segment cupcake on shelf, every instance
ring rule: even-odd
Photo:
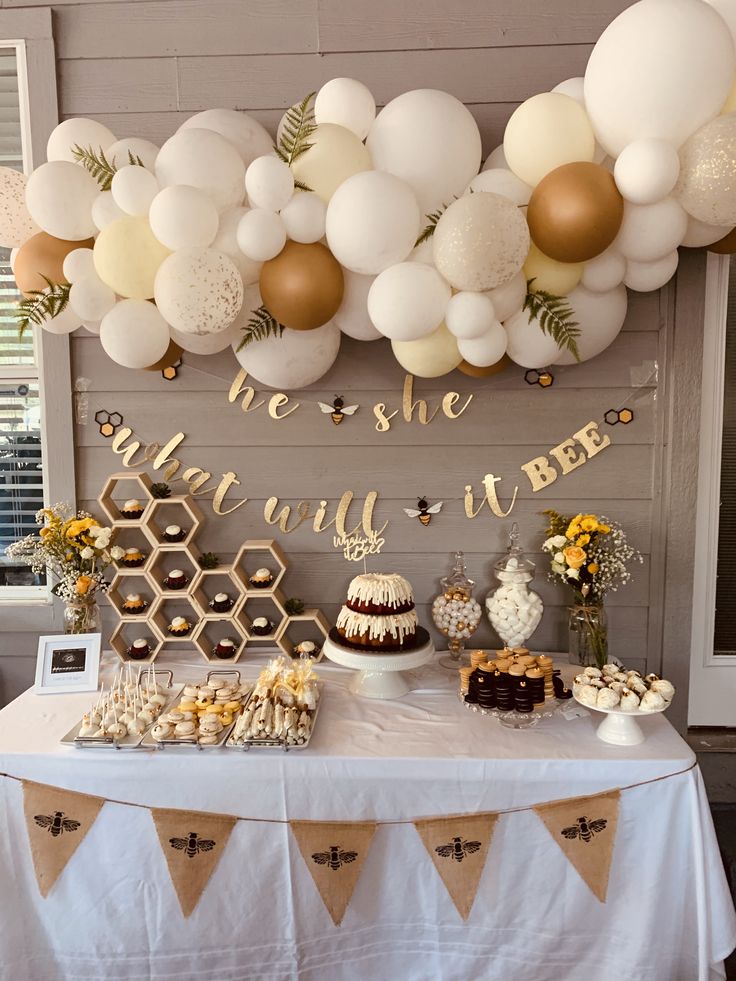
[[[124,503],[120,509],[121,516],[126,519],[131,520],[136,520],[141,518],[144,508],[138,499],[133,498],[126,501]]]
[[[120,560],[120,564],[128,568],[136,568],[140,567],[146,562],[147,554],[143,552],[137,547],[130,547],[125,549],[125,552],[123,556]]]
[[[189,582],[189,578],[183,570],[175,569],[170,571],[163,581],[164,588],[171,590],[180,590],[185,588]]]
[[[272,633],[274,629],[274,624],[266,617],[256,617],[252,622],[250,632],[256,636],[266,636]]]
[[[137,593],[129,593],[125,598],[121,606],[122,611],[126,614],[139,614],[145,611],[147,605],[145,600]]]
[[[186,637],[191,631],[192,625],[184,616],[177,616],[172,619],[167,628],[169,634],[175,637]]]
[[[253,575],[249,577],[250,586],[256,589],[261,589],[268,588],[272,585],[274,578],[270,571],[265,567],[257,570]]]
[[[135,660],[141,660],[147,658],[151,653],[151,648],[149,642],[144,638],[140,638],[133,641],[126,653],[129,658]]]
[[[228,659],[233,657],[238,649],[235,641],[229,637],[225,637],[218,642],[213,649],[213,655],[220,659]]]
[[[166,527],[162,536],[165,541],[169,543],[177,543],[182,541],[186,536],[187,532],[178,525],[177,524],[173,524]]]
[[[317,660],[321,654],[321,647],[309,640],[306,640],[294,645],[291,654],[292,658],[307,657],[313,660]]]
[[[226,592],[220,592],[215,595],[213,599],[209,602],[209,606],[215,613],[228,613],[233,607],[235,602]]]

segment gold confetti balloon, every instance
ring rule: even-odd
[[[685,142],[680,150],[680,175],[673,194],[685,210],[696,219],[712,225],[733,226],[736,222],[736,111],[715,118],[702,127]]]

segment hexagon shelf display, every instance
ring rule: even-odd
[[[186,645],[191,648],[196,632],[201,617],[194,607],[191,595],[183,591],[183,595],[161,594],[154,604],[150,612],[150,617],[158,632],[164,640],[164,645]],[[190,623],[190,630],[185,634],[174,634],[169,631],[169,627],[175,617],[183,617]]]
[[[201,614],[209,619],[232,619],[239,610],[243,600],[242,586],[240,580],[231,572],[231,566],[203,570],[197,582],[192,598]],[[233,604],[230,610],[221,612],[214,611],[211,604],[215,596],[223,592],[228,595]]]
[[[124,472],[111,475],[107,480],[98,498],[98,504],[108,519],[114,527],[139,527],[145,524],[154,498],[151,490],[152,481],[145,472]],[[124,517],[121,510],[124,503],[130,499],[137,499],[144,508],[139,518],[133,519]]]
[[[306,609],[301,614],[289,616],[283,623],[277,638],[277,642],[286,655],[293,657],[300,656],[294,653],[294,647],[302,642],[309,641],[313,642],[319,650],[318,656],[314,659],[316,663],[323,658],[322,648],[330,629],[328,622],[320,610],[316,609]]]
[[[194,644],[206,660],[216,664],[226,665],[237,661],[243,653],[246,647],[246,637],[243,629],[236,619],[215,619],[207,618],[201,620],[195,632]],[[235,641],[235,650],[233,656],[229,658],[218,657],[215,653],[216,645],[225,638]]]
[[[287,561],[278,543],[272,540],[247,540],[241,547],[233,564],[233,571],[245,591],[250,595],[265,595],[277,589],[286,571]],[[249,579],[261,568],[267,569],[273,577],[272,581],[265,587],[254,587]]]
[[[266,641],[275,641],[281,631],[287,617],[285,606],[285,597],[278,588],[273,590],[260,590],[256,593],[248,593],[243,604],[238,608],[235,618],[243,628],[248,639],[261,642]],[[254,631],[253,622],[259,618],[265,618],[271,622],[272,628],[265,634]]]
[[[184,494],[167,498],[154,500],[146,521],[146,528],[153,542],[158,545],[178,544],[186,546],[192,543],[204,519],[203,515],[199,507]],[[165,537],[165,530],[171,526],[178,526],[184,534],[180,541],[173,542]]]
[[[153,663],[163,647],[163,640],[159,635],[153,621],[142,617],[138,622],[127,619],[120,621],[113,630],[110,640],[111,647],[122,661],[141,664]],[[146,640],[150,646],[150,654],[145,658],[132,658],[128,656],[128,651],[134,641],[140,639]]]
[[[114,565],[118,571],[125,571],[146,569],[150,563],[155,547],[150,540],[145,526],[138,523],[121,522],[115,522],[113,544],[127,550],[134,547],[144,556],[144,560],[140,565],[130,566],[125,559],[114,561]]]
[[[145,621],[152,613],[152,607],[156,604],[157,590],[155,584],[147,572],[140,569],[130,570],[120,569],[113,578],[106,595],[120,619]],[[129,594],[138,594],[145,603],[145,607],[138,612],[124,609],[125,600]]]
[[[199,552],[194,546],[185,546],[167,545],[158,547],[148,568],[158,591],[162,596],[175,597],[186,596],[195,590],[201,575],[201,571],[198,564]],[[183,587],[176,589],[168,588],[164,581],[171,572],[177,570],[183,571],[187,580]]]

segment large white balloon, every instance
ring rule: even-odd
[[[205,248],[211,245],[217,234],[219,225],[219,216],[213,201],[201,191],[196,188],[184,185],[174,185],[163,189],[154,198],[150,207],[149,220],[152,231],[160,242],[173,251],[184,248],[199,247]]]
[[[482,169],[483,171],[491,169],[509,169],[507,160],[505,155],[503,142],[489,154],[484,163]]]
[[[627,310],[627,293],[624,285],[620,285],[607,293],[593,293],[579,286],[569,294],[568,299],[580,329],[577,345],[581,361],[586,361],[598,355],[610,345],[618,335],[623,325]],[[563,349],[554,360],[555,364],[571,365],[576,363],[575,355]]]
[[[500,322],[495,321],[486,333],[479,337],[458,339],[458,348],[465,361],[477,367],[487,367],[495,364],[502,358],[506,351],[508,343],[508,335]]]
[[[458,347],[458,342],[443,322],[435,331],[418,340],[404,342],[395,340],[391,342],[393,353],[400,365],[408,372],[422,378],[433,378],[442,376],[455,369],[463,359]]]
[[[117,303],[103,319],[100,326],[100,338],[103,349],[113,361],[125,367],[137,369],[145,368],[162,358],[168,349],[169,341],[169,327],[154,304],[144,300],[126,299]]]
[[[342,333],[332,321],[313,330],[302,331],[285,328],[281,337],[270,337],[247,346],[240,351],[235,351],[237,360],[245,370],[263,385],[285,390],[302,388],[317,381],[331,368],[337,357]]]
[[[315,119],[318,124],[333,123],[349,129],[361,140],[365,139],[375,118],[376,112],[375,100],[370,90],[362,83],[354,79],[341,77],[329,80],[317,93],[314,106]]]
[[[661,200],[671,192],[677,182],[680,169],[680,160],[676,149],[673,144],[663,139],[638,139],[628,145],[617,158],[614,168],[614,177],[619,191],[625,199],[635,204],[651,204]]]
[[[99,322],[114,307],[116,300],[115,293],[93,272],[78,279],[71,286],[69,297],[69,303],[81,321]]]
[[[718,241],[731,231],[731,228],[720,225],[715,225],[699,221],[691,216],[689,216],[687,230],[681,244],[683,246],[693,248],[708,246]]]
[[[669,281],[678,269],[679,253],[675,249],[672,253],[660,259],[650,262],[642,263],[628,261],[626,268],[626,273],[623,281],[625,286],[634,291],[647,292],[659,289]]]
[[[145,139],[136,137],[128,137],[116,141],[108,149],[106,155],[110,163],[119,168],[130,163],[140,164],[148,170],[154,172],[156,158],[160,149],[157,145]]]
[[[294,195],[281,211],[280,216],[285,228],[288,238],[294,241],[307,244],[319,241],[325,235],[326,206],[324,202],[315,192],[301,192]]]
[[[433,267],[421,263],[403,262],[388,268],[379,274],[372,285],[368,294],[368,312],[372,322],[384,336],[401,341],[411,341],[416,340],[436,330],[442,321],[451,293],[450,287]]]
[[[550,172],[560,166],[577,161],[592,161],[595,150],[595,137],[584,108],[574,99],[560,93],[546,92],[530,97],[516,109],[508,121],[504,134],[504,150],[510,169],[525,183],[535,186]]]
[[[219,108],[205,110],[190,117],[180,127],[180,131],[191,128],[201,128],[217,133],[227,140],[237,151],[246,167],[257,157],[271,152],[273,148],[273,141],[270,135],[258,121],[245,113],[229,109]]]
[[[719,15],[702,0],[641,0],[622,12],[606,29],[597,42],[589,59],[585,75],[585,103],[598,140],[614,158],[630,143],[641,138],[661,138],[678,147],[705,122],[717,114],[729,94],[736,64],[733,42]]]
[[[505,321],[504,325],[507,335],[507,348],[506,353],[511,360],[525,368],[538,369],[549,366],[560,355],[559,347],[552,337],[543,332],[538,322],[528,310],[521,310]]]
[[[251,259],[244,254],[237,244],[237,229],[242,218],[249,209],[242,206],[236,206],[223,213],[219,216],[218,232],[211,246],[214,250],[225,253],[235,264],[246,287],[259,281],[262,263]]]
[[[153,173],[143,167],[128,164],[123,166],[114,174],[110,188],[114,202],[124,213],[137,216],[147,215],[152,202],[159,191],[159,185]]]
[[[484,170],[470,182],[469,191],[477,192],[481,191],[495,193],[507,198],[518,206],[527,206],[533,189],[522,181],[510,170],[496,168]]]
[[[63,274],[67,282],[73,283],[85,276],[92,275],[96,275],[94,267],[93,250],[89,248],[80,248],[68,253],[63,262]]]
[[[283,222],[278,214],[261,209],[253,209],[246,211],[239,222],[236,233],[239,248],[248,258],[256,262],[263,262],[272,259],[282,251],[286,241],[286,230]]]
[[[614,250],[619,252],[629,260],[640,262],[649,262],[667,255],[679,246],[687,230],[687,214],[674,198],[670,196],[654,204],[648,205],[638,205],[625,203],[623,220],[618,234],[612,246]]]
[[[235,265],[225,254],[201,247],[178,250],[163,261],[156,274],[154,292],[156,303],[163,317],[174,329],[198,334],[216,332],[226,329],[236,318],[243,304],[244,292],[242,280]]]
[[[374,276],[357,274],[347,269],[343,269],[344,290],[342,303],[332,320],[345,335],[360,341],[371,341],[379,339],[383,336],[373,324],[368,313],[367,300],[370,289],[375,279]]]
[[[237,150],[222,136],[210,129],[182,128],[162,145],[156,160],[155,173],[161,187],[176,185],[190,185],[201,190],[211,198],[219,212],[243,202],[245,166]]]
[[[459,339],[474,339],[484,336],[490,331],[497,319],[493,303],[487,293],[467,292],[459,292],[452,296],[447,306],[445,316],[446,325],[452,334]]]
[[[479,170],[481,158],[481,139],[477,124],[469,110],[451,94],[433,89],[419,89],[404,93],[388,103],[378,115],[368,135],[367,144],[375,168],[395,175],[410,185],[415,191],[422,213],[428,215],[462,193]]]
[[[340,263],[352,271],[367,275],[376,274],[406,258],[413,248],[420,231],[421,216],[415,195],[408,184],[391,174],[376,170],[356,174],[341,185],[330,200],[326,217],[326,235],[329,248]]]
[[[527,282],[523,272],[519,272],[508,282],[486,293],[492,301],[496,318],[502,322],[521,309],[525,301],[527,290]]]
[[[551,89],[551,92],[566,95],[584,106],[585,105],[584,96],[584,78],[581,76],[569,78],[559,83]]]
[[[582,286],[590,291],[601,293],[610,291],[622,282],[626,271],[627,262],[624,256],[611,247],[584,265],[581,281]]]
[[[277,212],[284,208],[294,193],[294,176],[288,165],[273,153],[257,157],[248,167],[245,176],[245,187],[251,207]]]
[[[209,355],[219,353],[234,345],[237,347],[241,338],[241,331],[250,313],[250,309],[245,317],[243,310],[232,324],[224,330],[215,333],[201,334],[196,334],[184,332],[171,328],[170,333],[171,339],[185,351],[198,355]]]
[[[92,119],[79,117],[66,120],[56,126],[49,138],[47,144],[47,161],[64,161],[75,162],[74,149],[91,150],[97,155],[101,149],[105,154],[116,139],[113,133],[104,125]]]
[[[94,199],[91,210],[91,217],[96,229],[101,231],[111,223],[121,218],[126,217],[126,213],[115,203],[110,190],[100,192]]]
[[[81,319],[68,304],[63,311],[55,317],[44,320],[41,327],[47,332],[58,335],[64,335],[69,334],[76,330],[81,324]]]
[[[58,160],[40,165],[29,177],[26,186],[26,206],[31,217],[42,230],[58,238],[76,241],[94,236],[97,230],[92,218],[92,206],[99,192],[98,184],[85,169],[68,161]]]

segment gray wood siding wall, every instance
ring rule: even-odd
[[[413,581],[423,622],[454,549],[463,548],[480,597],[492,587],[491,566],[502,550],[512,518],[520,523],[524,546],[538,554],[545,508],[601,511],[620,518],[645,557],[630,586],[609,598],[612,650],[633,664],[660,665],[665,545],[661,504],[668,417],[668,353],[673,326],[675,286],[654,294],[631,294],[625,330],[606,353],[585,366],[555,370],[555,385],[546,390],[526,385],[521,368],[482,383],[456,373],[436,381],[415,381],[415,396],[434,400],[448,389],[477,395],[462,419],[452,422],[439,417],[427,427],[395,419],[386,435],[374,432],[371,406],[380,400],[400,409],[404,374],[382,341],[362,345],[345,338],[337,364],[325,378],[301,394],[303,406],[290,418],[276,423],[261,410],[246,415],[226,398],[237,364],[230,352],[206,359],[188,356],[176,382],[116,367],[103,355],[97,339],[81,330],[72,339],[72,377],[91,378],[89,425],[75,427],[78,504],[91,507],[105,477],[121,466],[92,420],[98,407],[119,412],[142,439],[162,441],[182,429],[188,436],[177,455],[185,464],[238,473],[248,504],[229,517],[209,516],[198,544],[228,560],[245,537],[277,537],[291,561],[284,589],[334,618],[354,567],[335,553],[330,532],[315,536],[307,525],[286,536],[262,521],[264,499],[275,494],[283,504],[379,490],[376,523],[390,520],[383,554],[371,568],[401,571]],[[86,114],[107,123],[118,136],[140,135],[162,143],[191,112],[216,105],[248,110],[272,130],[286,107],[330,77],[349,74],[369,84],[381,105],[406,89],[425,86],[447,89],[470,106],[481,128],[485,154],[501,141],[506,120],[520,101],[582,71],[597,35],[628,2],[599,0],[593,9],[578,0],[555,0],[543,7],[528,0],[505,0],[490,7],[476,2],[320,0],[187,0],[75,3],[53,5],[61,118]],[[615,444],[577,471],[534,495],[519,467],[595,418]],[[461,499],[466,482],[480,495],[484,473],[502,476],[501,498],[518,482],[520,497],[511,518],[502,521],[486,512],[471,522],[465,518]],[[566,591],[545,581],[545,562],[539,560],[537,586],[547,610],[532,643],[540,649],[563,650],[566,643]],[[0,644],[28,662],[6,682],[6,697],[30,677],[35,637],[30,633],[9,635]],[[314,403],[340,394],[362,406],[357,415],[336,428]],[[447,503],[427,529],[402,513],[421,494]],[[603,424],[604,410],[625,404],[635,408],[634,424],[609,428]],[[657,363],[660,386],[639,389],[632,404],[632,388]],[[487,623],[477,636],[480,643],[493,642]],[[2,6],[33,6],[10,0]]]

